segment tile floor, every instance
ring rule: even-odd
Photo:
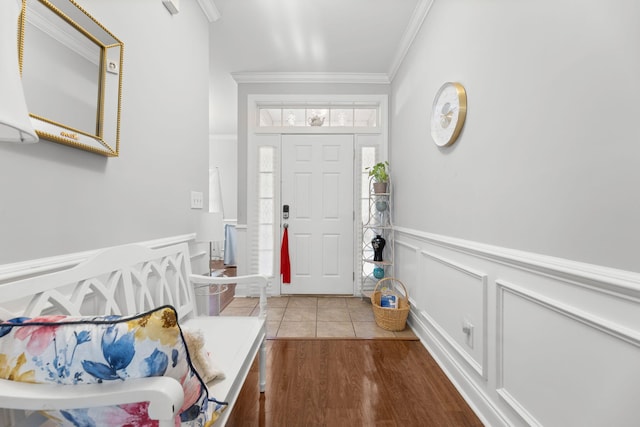
[[[388,331],[378,327],[375,321],[373,311],[369,300],[351,297],[282,296],[268,298],[267,327],[267,334],[269,339],[285,338],[365,338],[418,339],[408,325],[404,331],[396,332]],[[226,316],[237,316],[258,315],[258,298],[239,298],[234,299],[219,315]]]

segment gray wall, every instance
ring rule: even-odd
[[[640,3],[624,0],[605,2],[594,0],[515,2],[507,0],[480,2],[473,0],[436,0],[392,85],[391,116],[391,170],[395,185],[396,225],[410,229],[639,272],[640,202],[636,189],[640,178],[640,129],[638,125],[640,92],[640,27],[636,22],[640,12]],[[428,118],[435,92],[445,81],[459,81],[466,87],[468,98],[468,117],[459,141],[450,148],[438,149],[431,140]]]
[[[190,190],[205,192],[205,206],[208,206],[208,86],[209,82],[208,23],[195,1],[182,1],[179,15],[171,16],[160,1],[100,0],[78,0],[83,7],[125,43],[124,76],[120,152],[120,158],[107,158],[47,141],[27,146],[0,144],[0,242],[0,263],[5,263],[193,232],[199,212],[189,208]]]
[[[290,84],[284,83],[272,83],[268,84],[254,83],[243,83],[238,85],[238,180],[237,184],[238,192],[238,203],[237,214],[238,224],[246,224],[247,218],[246,196],[247,192],[247,161],[248,156],[247,145],[248,138],[247,131],[247,118],[248,96],[264,94],[305,95],[324,94],[328,95],[369,94],[390,94],[390,86],[386,84],[356,84],[294,83]]]

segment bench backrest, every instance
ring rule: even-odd
[[[188,244],[183,243],[153,250],[136,244],[105,249],[87,260],[70,269],[24,279],[0,285],[0,318],[8,312],[17,315],[29,317],[53,314],[82,315],[101,315],[110,314],[125,315],[134,314],[167,304],[174,306],[177,310],[181,320],[195,315],[195,302],[193,289],[189,280],[191,269]]]

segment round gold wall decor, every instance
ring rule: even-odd
[[[445,147],[454,143],[459,136],[465,122],[467,106],[467,100],[465,88],[459,83],[455,82],[447,82],[441,86],[434,99],[431,116],[431,135],[436,145],[440,147]]]

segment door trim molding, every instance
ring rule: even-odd
[[[387,159],[389,152],[388,144],[389,112],[388,106],[389,102],[387,94],[370,94],[336,95],[314,94],[309,95],[269,94],[247,94],[247,162],[246,175],[247,189],[246,193],[247,219],[247,226],[245,239],[238,242],[237,249],[238,265],[245,274],[258,273],[258,269],[256,249],[253,244],[256,240],[257,235],[256,218],[257,212],[251,207],[256,205],[257,195],[257,177],[256,164],[258,148],[263,145],[261,141],[268,145],[276,147],[278,158],[281,150],[281,136],[287,132],[267,133],[263,132],[257,125],[257,108],[258,104],[273,103],[338,103],[342,102],[371,104],[378,103],[380,110],[379,132],[373,133],[353,128],[341,129],[340,133],[354,135],[354,150],[359,150],[362,146],[375,145],[381,154],[381,158]],[[280,283],[281,277],[279,271],[281,234],[279,217],[274,226],[274,279],[270,295],[280,295]],[[359,251],[357,246],[359,238],[354,238],[354,272],[358,270]],[[357,178],[359,171],[354,157],[354,210],[356,206],[356,185],[360,182]],[[273,204],[278,210],[281,205],[280,192],[279,187]],[[281,165],[277,164],[276,181],[281,180]],[[358,236],[359,221],[354,221],[354,236]],[[357,281],[353,280],[353,287],[355,296],[358,288]],[[318,133],[329,133],[320,128]],[[278,142],[273,141],[277,138]]]

